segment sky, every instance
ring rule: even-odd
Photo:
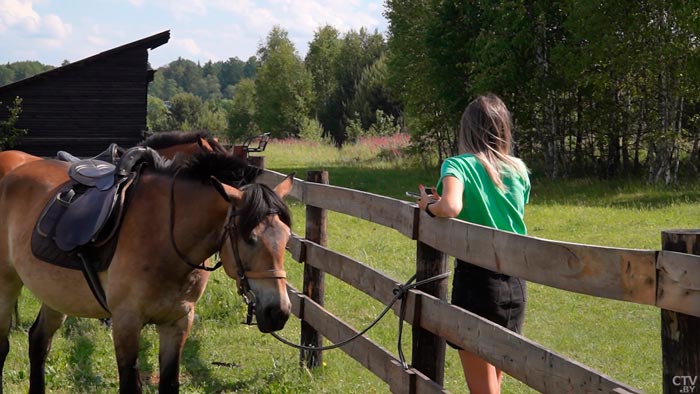
[[[100,0],[0,0],[0,64],[29,60],[35,60],[48,65],[58,66],[65,60],[73,62],[166,30],[171,32],[170,42],[149,52],[149,61],[155,69],[181,57],[203,63],[210,61],[224,61],[235,56],[244,61],[253,56],[274,25],[278,25],[287,31],[300,56],[305,56],[310,41],[321,26],[330,25],[343,32],[364,27],[371,31],[387,32],[387,22],[383,15],[383,0]]]

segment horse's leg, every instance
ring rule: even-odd
[[[159,390],[160,394],[179,393],[179,370],[183,348],[189,334],[192,325],[194,314],[194,308],[187,315],[180,319],[170,323],[157,325],[159,337],[159,367],[160,371]]]
[[[115,312],[112,317],[112,333],[118,367],[119,377],[119,392],[122,394],[140,394],[142,390],[137,363],[138,357],[140,333],[143,326],[143,321],[132,314],[126,314]]]
[[[0,278],[4,279],[0,288],[0,394],[3,394],[3,377],[2,379],[4,364],[9,351],[9,334],[11,327],[13,306],[20,295],[22,284],[17,276],[8,272],[4,275],[0,271]]]
[[[51,342],[54,334],[60,327],[65,319],[65,314],[58,312],[43,304],[39,313],[29,332],[30,383],[29,393],[45,393],[45,364],[47,356],[51,346]]]

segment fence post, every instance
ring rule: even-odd
[[[412,331],[413,337],[413,348],[411,365],[438,384],[443,385],[446,347],[445,340],[421,328],[417,325],[413,325]],[[416,282],[425,279],[447,272],[448,258],[445,254],[423,243],[418,240],[416,259]],[[422,285],[418,289],[443,300],[447,299],[448,280],[447,278]],[[420,306],[416,312],[420,321]]]
[[[663,390],[664,394],[677,393],[697,393],[700,386],[700,337],[700,318],[673,311],[661,309],[661,327],[663,374]],[[665,250],[700,255],[700,230],[672,230],[662,232],[662,249]]]
[[[306,226],[305,230],[306,238],[311,241],[323,246],[327,246],[327,210],[307,205],[306,208]],[[324,306],[325,284],[325,274],[321,271],[307,264],[304,264],[303,287],[303,294],[308,297],[320,305]],[[309,324],[302,320],[301,327],[301,343],[307,346],[322,347],[322,336]],[[301,350],[300,353],[300,362],[310,368],[316,367],[322,364],[322,352]],[[327,171],[308,171],[306,181],[316,183],[329,184],[329,177]]]
[[[249,156],[248,159],[249,163],[254,166],[263,169],[265,169],[265,156]]]

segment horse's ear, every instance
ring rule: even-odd
[[[295,172],[289,174],[285,179],[274,188],[275,193],[281,198],[285,197],[292,190]]]
[[[204,138],[200,135],[198,135],[197,138],[197,143],[204,152],[213,152],[213,149],[206,139]]]
[[[243,197],[243,192],[231,186],[225,184],[220,181],[215,177],[211,175],[210,179],[212,184],[219,194],[228,202],[233,201],[237,203],[241,202]]]

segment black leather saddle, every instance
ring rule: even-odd
[[[57,194],[53,204],[61,204],[66,207],[65,212],[56,223],[55,240],[56,244],[61,250],[69,251],[97,240],[97,236],[103,231],[111,214],[116,211],[120,211],[126,187],[131,184],[137,173],[136,166],[146,155],[158,154],[148,147],[134,147],[119,155],[117,144],[112,144],[105,152],[93,158],[81,160],[65,152],[59,152],[58,157],[66,158],[71,162],[68,172],[69,177],[72,181],[73,187]]]
[[[131,185],[135,184],[144,160],[147,156],[159,158],[158,153],[149,147],[135,147],[125,151],[112,144],[106,151],[90,159],[81,159],[62,151],[57,154],[58,158],[71,163],[68,170],[70,181],[61,186],[45,207],[35,227],[32,237],[32,250],[35,256],[41,260],[67,268],[83,270],[97,298],[105,309],[104,295],[95,272],[106,270],[116,248],[117,236],[122,218],[128,204],[128,192]]]

